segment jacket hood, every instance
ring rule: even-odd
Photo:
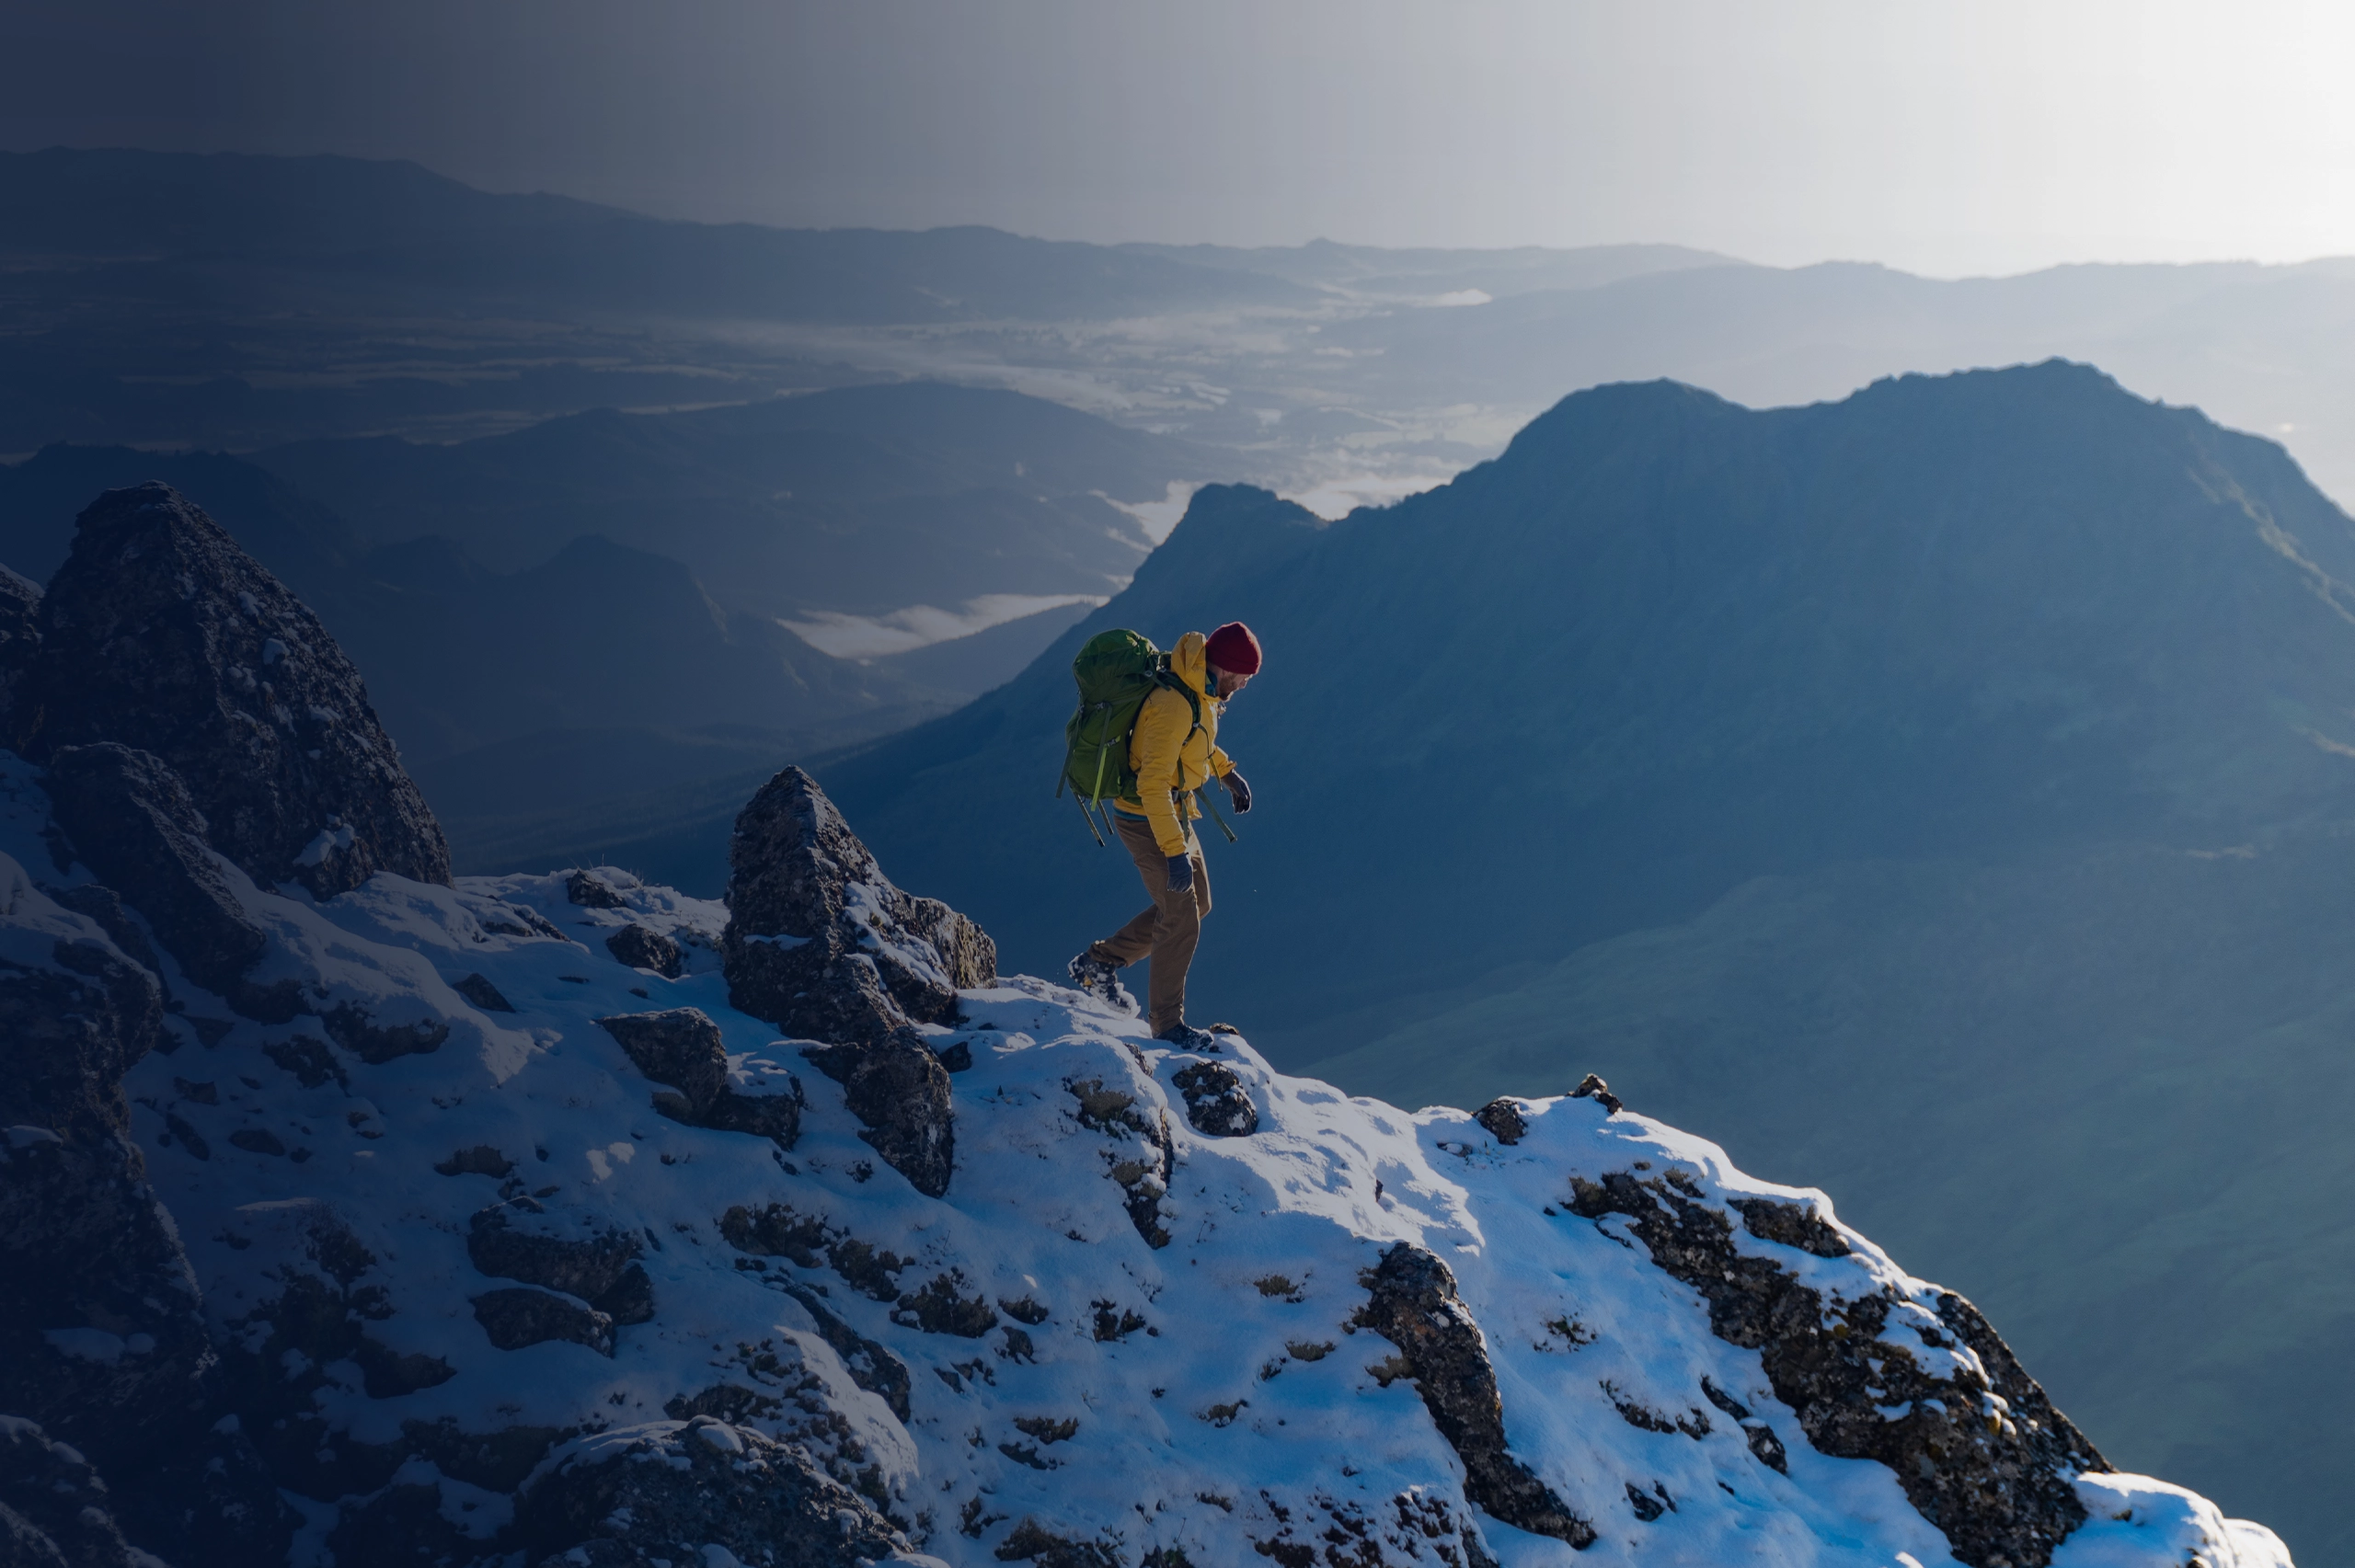
[[[1190,631],[1181,637],[1169,655],[1171,670],[1199,693],[1208,697],[1206,638],[1202,633]]]

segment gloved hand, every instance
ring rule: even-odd
[[[1246,814],[1250,810],[1252,796],[1250,788],[1244,777],[1238,772],[1230,770],[1224,776],[1224,784],[1229,792],[1237,815]]]
[[[1167,858],[1168,889],[1173,892],[1189,891],[1193,885],[1193,869],[1190,854],[1183,854]]]

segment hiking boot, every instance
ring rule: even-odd
[[[1207,1027],[1214,1035],[1227,1035],[1239,1036],[1242,1031],[1236,1026],[1225,1022],[1215,1022]]]
[[[1212,1031],[1192,1026],[1181,1022],[1159,1033],[1155,1038],[1181,1049],[1196,1051],[1205,1054],[1223,1054],[1218,1037]]]
[[[1116,967],[1094,956],[1091,951],[1085,951],[1069,962],[1068,971],[1074,988],[1117,1010],[1134,1015],[1139,1010],[1135,1000],[1120,982]]]

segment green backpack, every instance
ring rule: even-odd
[[[1105,802],[1137,794],[1139,781],[1130,762],[1131,740],[1144,700],[1158,687],[1168,687],[1184,694],[1194,713],[1194,728],[1200,728],[1200,697],[1169,669],[1169,658],[1139,632],[1119,628],[1098,634],[1084,645],[1074,659],[1073,672],[1078,690],[1078,706],[1066,726],[1067,752],[1056,795],[1068,784],[1077,795],[1084,816],[1105,809]]]

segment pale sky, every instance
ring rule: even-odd
[[[494,190],[554,189],[672,216],[810,226],[987,223],[1044,237],[1290,244],[1318,236],[1386,245],[1491,246],[1670,240],[1775,263],[1867,258],[1937,275],[2013,271],[2069,260],[2299,259],[2355,249],[2355,5],[2160,0],[0,0],[0,146],[108,145],[405,157]]]

